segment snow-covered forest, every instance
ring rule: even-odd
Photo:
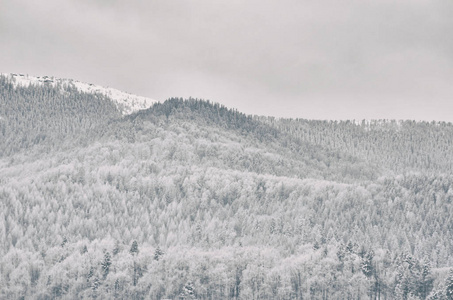
[[[124,116],[112,100],[104,94],[83,92],[70,85],[17,85],[12,77],[0,76],[0,299],[348,299],[453,299],[453,123],[380,120],[372,121],[320,121],[250,116],[209,101],[173,98],[143,110]]]

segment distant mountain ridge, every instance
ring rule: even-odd
[[[11,73],[0,74],[10,79],[11,79],[14,85],[25,87],[32,85],[41,86],[49,85],[55,87],[59,86],[63,89],[70,86],[75,88],[80,92],[104,95],[112,100],[122,115],[128,115],[140,110],[148,108],[158,101],[150,98],[135,95],[112,88],[86,83],[71,79],[67,79],[45,76],[35,76]]]

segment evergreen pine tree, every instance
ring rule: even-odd
[[[164,254],[162,250],[161,250],[159,246],[157,246],[157,247],[154,254],[154,260],[158,261],[163,254]]]
[[[111,264],[111,256],[109,252],[106,252],[104,256],[104,259],[102,263],[101,263],[103,275],[103,276],[104,281],[109,272]]]
[[[63,241],[62,239],[61,247],[64,247],[67,243],[68,241],[66,236],[63,236]]]
[[[118,239],[115,243],[115,246],[112,253],[113,253],[114,257],[116,255],[120,252],[120,247]]]
[[[429,263],[424,263],[422,266],[420,282],[419,281],[418,292],[419,296],[420,295],[421,299],[426,299],[427,297],[430,293],[433,287],[433,283],[434,279],[431,272],[431,268]]]
[[[96,276],[93,281],[92,288],[93,291],[96,291],[98,288],[100,284],[100,282],[98,278]]]
[[[87,275],[87,283],[89,283],[94,274],[94,270],[93,267],[90,267],[89,273]]]
[[[450,269],[449,275],[446,280],[445,285],[445,295],[448,300],[453,300],[453,269]]]
[[[366,253],[362,259],[362,271],[365,276],[369,278],[370,277],[373,275],[373,262],[374,252],[372,251],[370,251]]]
[[[134,240],[132,244],[129,252],[133,255],[137,255],[139,251],[138,246],[138,244],[136,240]]]

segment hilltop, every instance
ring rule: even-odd
[[[11,73],[9,74],[4,73],[0,75],[7,78],[15,87],[22,86],[20,87],[39,86],[48,86],[60,89],[62,93],[67,92],[67,88],[75,88],[79,93],[98,94],[103,95],[113,101],[122,115],[127,115],[143,109],[149,108],[153,104],[157,102],[156,100],[123,92],[113,88],[108,87],[104,87],[90,83],[86,83],[71,79],[65,79],[47,76],[35,76]]]

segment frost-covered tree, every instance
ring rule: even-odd
[[[159,260],[164,253],[163,252],[160,248],[161,247],[157,246],[154,253],[154,260],[159,261]]]
[[[450,300],[453,299],[453,269],[450,269],[449,274],[445,282],[445,293],[446,299]]]
[[[103,279],[105,280],[109,273],[111,264],[112,264],[111,260],[111,256],[109,252],[107,252],[109,251],[105,252],[104,258],[101,264],[102,270]]]
[[[137,255],[139,253],[138,244],[136,240],[134,240],[129,251],[132,255]]]

